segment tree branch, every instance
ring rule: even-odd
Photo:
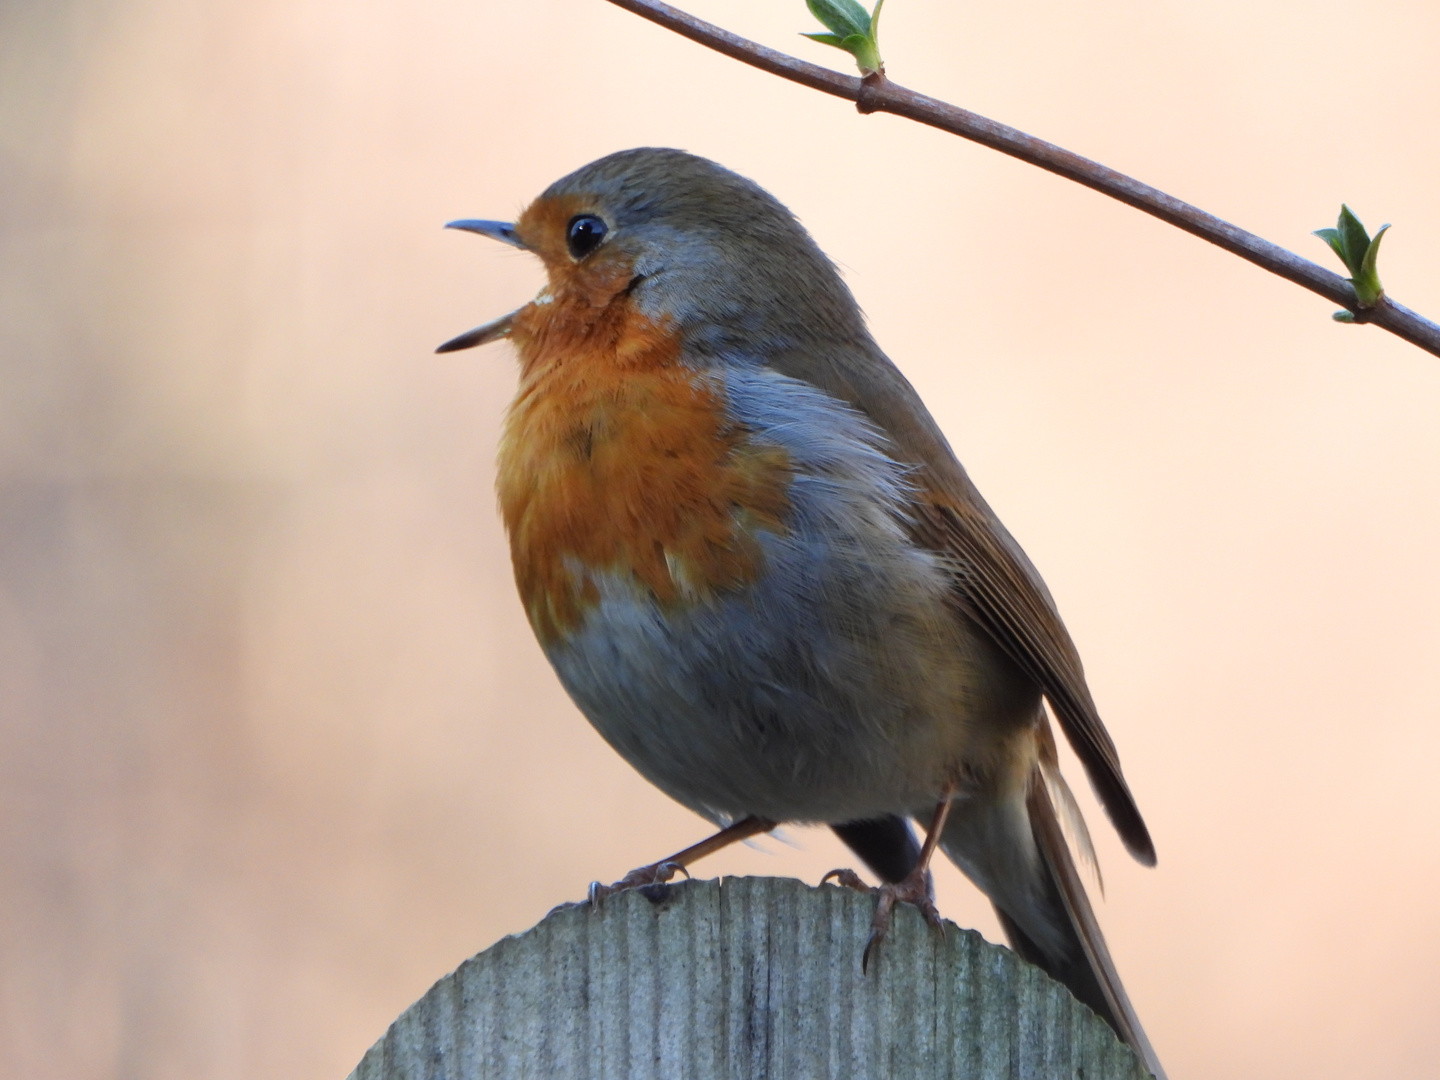
[[[1375,305],[1361,309],[1349,280],[1159,190],[1091,160],[997,122],[890,82],[881,74],[860,79],[803,61],[726,31],[657,0],[609,0],[612,3],[733,58],[802,85],[855,102],[861,113],[888,112],[955,134],[1077,182],[1189,232],[1350,310],[1356,323],[1372,323],[1435,355],[1440,356],[1440,326],[1382,295]]]

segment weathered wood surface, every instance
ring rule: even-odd
[[[1106,1025],[1061,987],[1011,953],[949,923],[944,938],[903,905],[868,977],[859,970],[874,900],[851,890],[765,877],[694,882],[610,897],[598,911],[582,904],[557,909],[530,931],[500,941],[444,978],[396,1021],[351,1075],[351,1080],[815,1080],[1062,1080],[1140,1080],[1147,1074]]]

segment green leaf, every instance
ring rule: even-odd
[[[1351,324],[1355,323],[1355,317],[1353,313],[1347,310],[1343,310],[1332,313],[1332,319],[1337,322]]]
[[[1342,261],[1346,262],[1345,250],[1341,235],[1337,229],[1331,228],[1314,230],[1313,234],[1325,241]]]
[[[1336,227],[1317,230],[1313,233],[1326,242],[1350,271],[1350,281],[1355,290],[1358,308],[1368,308],[1377,303],[1384,292],[1378,275],[1377,264],[1380,242],[1389,225],[1382,227],[1372,239],[1347,205],[1342,204]],[[1334,317],[1339,321],[1354,322],[1354,316],[1348,312],[1337,312]]]
[[[870,16],[868,29],[871,40],[878,46],[878,22],[885,0],[877,0],[875,7]]]
[[[869,14],[854,0],[806,0],[810,12],[827,27],[830,33],[807,33],[801,35],[820,43],[843,49],[853,55],[862,74],[866,75],[883,70],[876,34],[876,25],[884,0],[878,0],[874,12]]]
[[[871,28],[871,18],[856,0],[806,0],[810,12],[824,25],[838,37],[842,39],[853,35],[868,36]]]
[[[870,37],[862,35],[851,35],[842,41],[842,47],[852,53],[862,74],[868,74],[872,72],[881,70],[883,65],[878,50]]]
[[[1380,282],[1377,267],[1378,252],[1382,238],[1391,225],[1387,224],[1381,228],[1370,242],[1364,254],[1360,270],[1353,280],[1361,306],[1367,307],[1373,305],[1383,293],[1383,287]]]
[[[1358,275],[1366,252],[1370,244],[1370,238],[1363,226],[1346,205],[1342,204],[1338,225],[1344,246],[1343,259],[1353,275]]]

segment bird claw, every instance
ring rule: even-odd
[[[864,893],[870,893],[871,889],[856,872],[848,868],[838,868],[827,873],[821,880],[822,885],[834,878],[836,885]]]
[[[677,872],[691,877],[685,866],[672,860],[667,860],[633,870],[620,880],[610,885],[603,885],[599,882],[592,882],[588,891],[588,899],[592,906],[599,907],[605,898],[615,893],[631,889],[643,888],[667,883]]]
[[[871,933],[862,954],[862,974],[868,974],[869,963],[888,932],[893,911],[898,902],[907,902],[918,908],[927,922],[944,933],[944,926],[934,900],[933,881],[928,871],[917,868],[899,883],[882,885],[873,890],[877,895],[877,905],[872,921]]]

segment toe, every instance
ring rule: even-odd
[[[597,905],[608,896],[617,892],[663,884],[669,881],[677,872],[690,877],[683,864],[670,860],[634,869],[619,881],[609,885],[603,885],[598,882],[592,882],[587,892],[591,905]]]
[[[854,871],[848,868],[839,868],[829,872],[821,880],[822,885],[833,879],[837,885],[855,890],[864,893],[868,893],[872,890]]]

